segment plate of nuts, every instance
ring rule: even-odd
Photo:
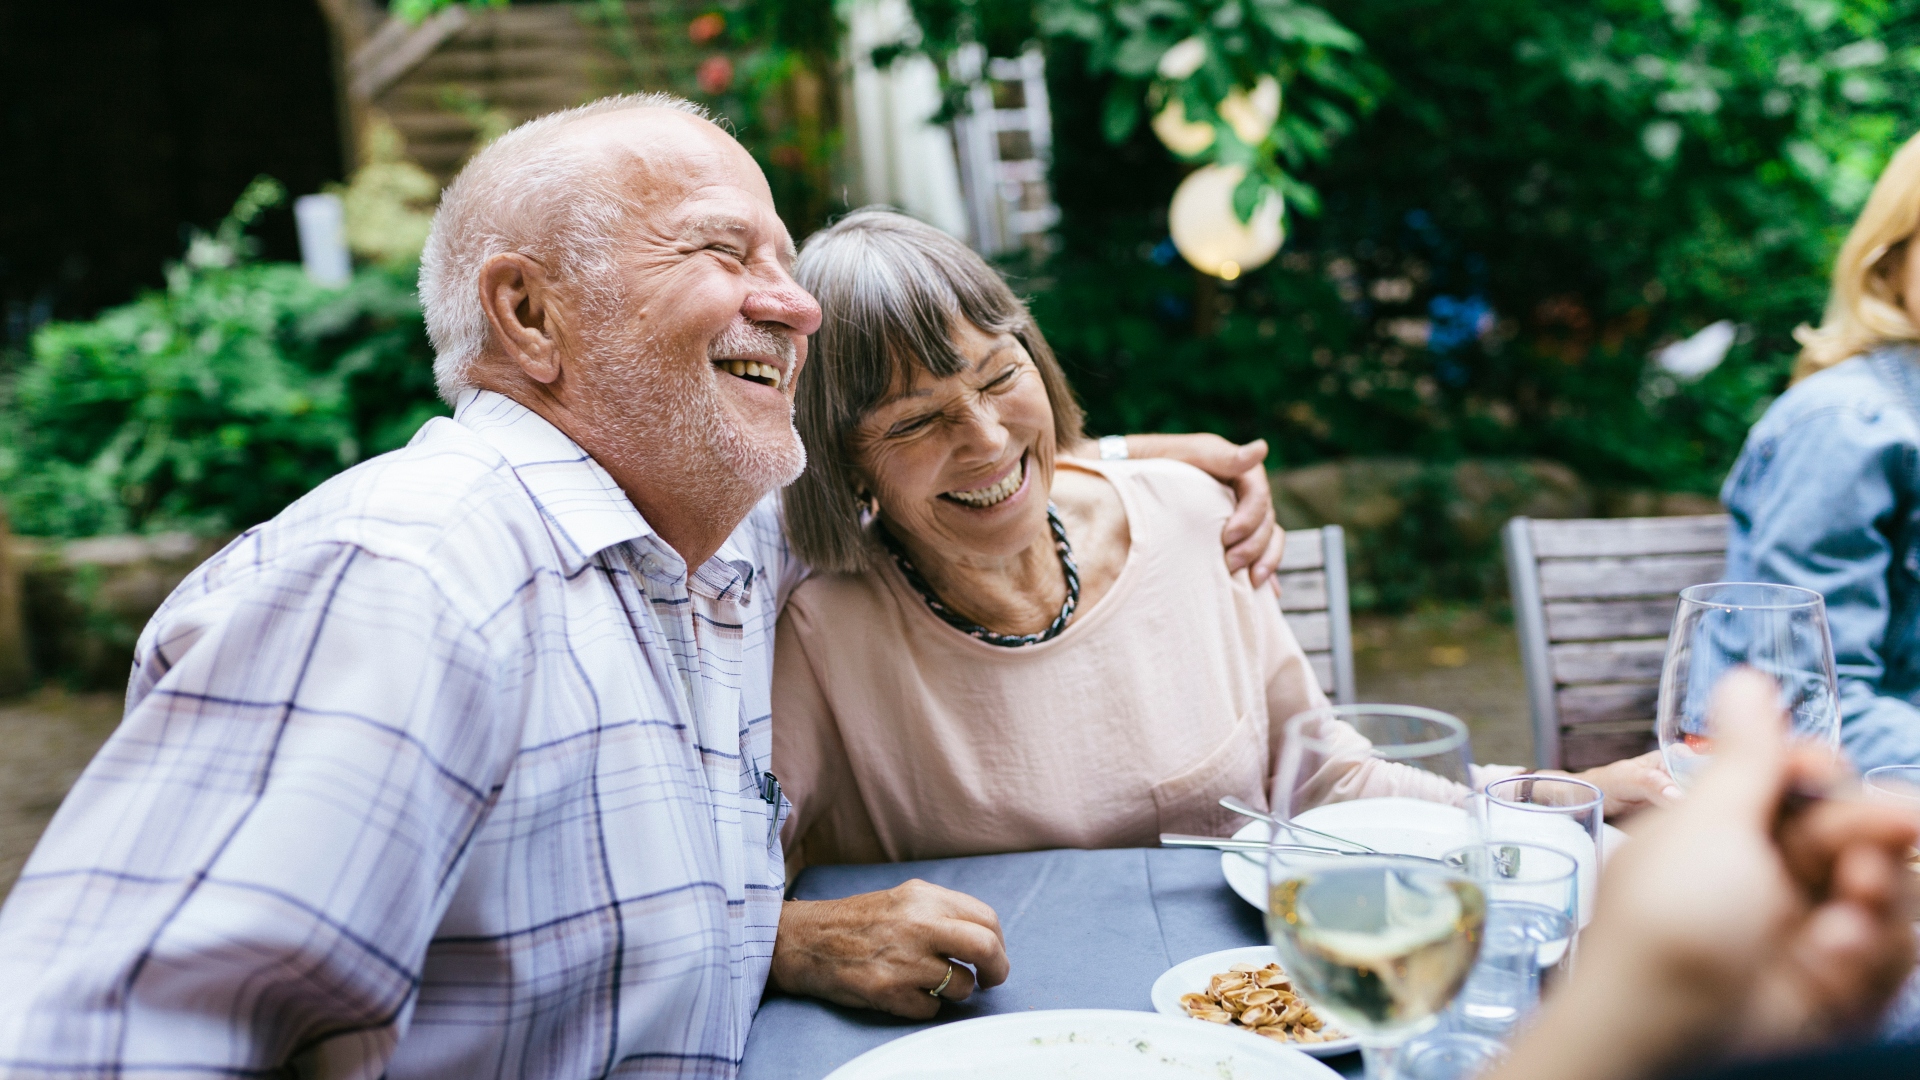
[[[1277,950],[1267,945],[1212,952],[1174,966],[1157,979],[1150,992],[1155,1011],[1167,1016],[1186,1017],[1246,1030],[1320,1058],[1358,1050],[1358,1040],[1323,1021],[1296,991],[1280,965]]]

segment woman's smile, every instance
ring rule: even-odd
[[[1010,466],[998,480],[971,489],[943,492],[939,497],[972,509],[985,509],[994,508],[1012,499],[1023,491],[1027,485],[1028,473],[1027,463],[1029,455],[1023,453],[1019,459]]]

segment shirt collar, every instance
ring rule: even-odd
[[[589,564],[600,551],[623,543],[657,535],[606,470],[564,433],[536,413],[508,397],[492,391],[469,389],[460,394],[453,419],[497,449],[540,510],[561,555],[567,576],[572,576]],[[756,567],[737,528],[712,558],[690,576],[689,587],[718,599],[750,604]],[[677,579],[682,571],[679,558],[664,542],[654,545],[660,550],[662,576]]]
[[[498,450],[540,510],[561,555],[569,578],[581,570],[602,550],[632,540],[652,535],[654,531],[606,471],[565,434],[530,409],[496,392],[470,389],[460,394],[453,419]]]

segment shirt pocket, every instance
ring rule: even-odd
[[[1219,836],[1231,835],[1248,820],[1218,805],[1219,798],[1233,794],[1258,809],[1267,810],[1268,758],[1263,719],[1258,709],[1239,716],[1227,737],[1195,764],[1151,786],[1160,831]]]

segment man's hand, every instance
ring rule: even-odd
[[[929,1019],[938,1012],[940,1001],[929,994],[953,971],[939,998],[958,1002],[970,996],[976,985],[988,988],[1005,982],[1009,972],[1004,939],[994,910],[976,898],[914,879],[892,889],[829,901],[790,901],[783,905],[772,961],[771,981],[787,993],[821,998],[842,1005],[875,1009],[914,1019]]]
[[[1680,798],[1682,793],[1666,769],[1660,751],[1655,750],[1633,758],[1628,758],[1577,773],[1561,773],[1555,770],[1545,770],[1547,775],[1567,775],[1599,787],[1605,796],[1604,815],[1609,820],[1627,817],[1641,810],[1666,805]]]
[[[1222,533],[1230,573],[1248,567],[1253,586],[1263,585],[1274,575],[1282,558],[1285,536],[1275,519],[1270,482],[1263,465],[1269,448],[1263,439],[1239,446],[1213,434],[1177,434],[1169,435],[1126,435],[1129,458],[1166,458],[1192,465],[1234,489],[1237,504]],[[1074,448],[1081,456],[1098,457],[1094,443]]]

